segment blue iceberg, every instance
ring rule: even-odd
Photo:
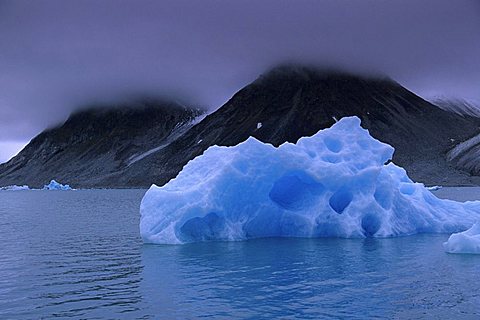
[[[43,187],[43,190],[73,190],[68,184],[64,185],[54,180],[51,180],[51,182]]]
[[[358,117],[348,117],[342,119],[330,128],[320,131],[312,137],[301,138],[296,144],[286,143],[277,148],[252,138],[234,147],[212,146],[202,155],[189,162],[175,179],[160,187],[154,185],[146,192],[141,204],[140,233],[145,243],[172,244],[214,240],[241,240],[264,237],[335,237],[352,238],[401,236],[419,233],[451,233],[465,230],[480,218],[480,203],[474,202],[461,203],[437,198],[420,183],[413,182],[403,169],[390,162],[394,151],[392,147],[373,138],[360,125]]]
[[[0,191],[18,191],[31,190],[28,185],[10,185],[8,186],[0,187]]]
[[[443,244],[446,252],[451,253],[477,254],[480,254],[480,223],[477,222],[469,229],[463,232],[453,234],[449,237],[448,241]]]

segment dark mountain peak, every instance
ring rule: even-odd
[[[324,110],[324,121],[329,118],[365,113],[379,107],[395,108],[394,100],[399,99],[417,100],[407,104],[401,104],[405,108],[429,108],[433,106],[404,88],[396,82],[385,76],[375,75],[356,74],[338,69],[328,68],[321,68],[297,64],[284,64],[276,67],[259,76],[256,80],[239,91],[221,108],[232,113],[245,111],[251,114],[256,113],[262,118],[272,112],[284,113],[287,109],[292,109],[292,116]]]
[[[157,133],[162,132],[162,134],[159,138],[171,130],[177,125],[185,124],[204,113],[202,110],[195,108],[189,108],[176,102],[166,101],[158,101],[148,100],[112,105],[105,104],[101,105],[93,105],[79,110],[70,115],[68,119],[62,124],[46,130],[32,140],[34,145],[41,143],[46,139],[53,143],[70,145],[107,136],[110,136],[113,140],[128,139],[152,128],[156,128]]]
[[[91,104],[80,108],[75,112],[71,114],[67,120],[67,122],[72,121],[77,121],[80,119],[97,119],[106,118],[114,116],[132,115],[150,113],[157,113],[174,114],[178,113],[201,114],[206,112],[200,108],[188,107],[176,101],[146,99],[142,99],[128,102],[123,102],[112,104],[100,103],[102,104]]]
[[[382,114],[389,113],[422,112],[428,109],[438,109],[387,77],[370,75],[361,75],[331,68],[320,68],[296,64],[284,64],[276,67],[268,71],[256,80],[239,91],[221,108],[223,112],[233,115],[239,119],[249,119],[251,126],[255,126],[260,122],[270,122],[273,130],[278,133],[283,130],[283,136],[279,134],[274,141],[269,141],[277,144],[286,141],[295,142],[299,137],[299,131],[309,135],[317,132],[318,128],[328,126],[334,123],[334,119],[338,119],[345,116],[356,115],[364,118],[371,113],[370,119],[376,115],[384,118]],[[278,120],[296,123],[296,129],[284,127],[280,128],[274,128],[275,124],[272,119],[277,117],[282,118]],[[267,131],[269,126],[264,126],[262,130],[254,133],[262,140]],[[321,121],[322,125],[305,121],[307,119],[315,119]],[[220,126],[226,126],[230,124],[222,120]],[[210,118],[216,117],[212,114]],[[296,130],[301,127],[305,129]]]
[[[238,92],[225,104],[165,149],[122,173],[121,179],[143,184],[144,177],[157,175],[156,184],[163,184],[176,175],[187,162],[213,145],[233,146],[252,136],[260,140],[277,146],[285,142],[296,142],[300,137],[313,135],[320,130],[331,126],[339,119],[346,116],[358,116],[362,121],[362,126],[370,131],[374,137],[395,147],[394,162],[406,168],[411,177],[419,181],[436,184],[453,183],[470,183],[470,178],[463,173],[451,168],[444,155],[459,141],[464,141],[473,135],[478,129],[478,119],[466,118],[444,111],[421,98],[395,82],[385,77],[371,76],[360,76],[344,72],[331,71],[296,65],[286,65],[272,69]]]
[[[133,161],[149,151],[167,145],[180,136],[194,124],[197,117],[205,112],[199,109],[187,107],[177,102],[155,101],[150,100],[114,105],[90,106],[74,113],[62,124],[44,131],[37,136],[16,156],[8,162],[0,165],[0,176],[8,175],[11,182],[1,184],[10,184],[21,183],[36,187],[41,186],[52,179],[69,182],[74,185],[89,179],[93,185],[95,179],[105,178],[109,174],[129,165]]]
[[[306,82],[327,81],[329,82],[342,81],[346,82],[353,81],[382,82],[387,84],[399,86],[400,85],[386,75],[361,73],[356,73],[332,67],[321,67],[310,65],[291,63],[285,63],[272,68],[258,78],[253,84],[266,83],[280,81],[295,81]]]

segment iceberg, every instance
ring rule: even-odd
[[[142,199],[140,210],[140,233],[144,243],[177,244],[201,241],[219,240],[228,241],[265,237],[332,237],[353,238],[402,236],[420,233],[450,233],[465,230],[480,218],[480,202],[461,203],[437,198],[422,184],[413,182],[407,175],[404,169],[391,162],[394,148],[371,137],[367,131],[360,126],[360,119],[356,117],[344,117],[330,128],[320,131],[312,136],[299,139],[297,143],[285,143],[278,147],[263,143],[251,137],[244,142],[232,147],[211,146],[201,155],[190,161],[176,177],[163,186],[152,185]]]
[[[449,253],[480,254],[480,223],[477,222],[469,229],[463,232],[453,234],[449,237],[448,241],[443,244],[445,251]]]
[[[43,189],[44,190],[73,190],[68,184],[64,185],[54,180],[51,180],[49,184],[44,186]]]
[[[8,186],[0,187],[0,190],[3,191],[17,191],[30,190],[29,186],[27,185],[17,186],[19,185],[12,185]]]

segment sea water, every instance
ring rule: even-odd
[[[261,239],[239,242],[211,242],[180,245],[143,245],[139,235],[139,204],[145,190],[79,190],[75,191],[0,191],[0,319],[51,319],[55,318],[100,319],[194,319],[201,318],[224,319],[328,319],[415,318],[474,319],[480,317],[480,257],[472,255],[453,255],[444,253],[442,245],[449,235],[422,235],[383,239]],[[469,189],[470,200],[480,198],[479,189]],[[449,197],[448,188],[441,190],[441,197]],[[467,193],[454,191],[450,197]]]

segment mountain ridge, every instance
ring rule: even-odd
[[[211,145],[233,146],[251,136],[276,146],[285,142],[296,142],[301,136],[311,136],[319,130],[329,127],[338,119],[347,116],[357,116],[362,120],[362,124],[375,138],[390,144],[396,148],[393,161],[404,167],[413,179],[428,184],[480,184],[480,177],[471,176],[455,167],[447,159],[447,153],[457,145],[479,133],[480,119],[445,111],[412,93],[388,77],[360,76],[343,71],[323,70],[302,66],[287,66],[283,65],[264,74],[240,90],[222,106],[195,124],[187,116],[191,125],[160,148],[160,140],[167,139],[168,133],[158,140],[157,133],[147,134],[147,130],[137,137],[141,146],[136,154],[145,156],[132,163],[127,162],[132,159],[132,151],[129,157],[123,156],[120,164],[109,170],[88,170],[79,177],[71,172],[62,172],[64,179],[56,179],[79,187],[148,187],[153,183],[161,185],[174,178],[188,161],[201,154]],[[17,179],[0,164],[0,186],[7,182],[21,184],[40,181],[29,178],[30,172],[24,169],[17,172]],[[120,153],[117,145],[110,144],[110,152]],[[50,151],[49,156],[55,157],[55,151]],[[13,159],[24,157],[22,152]],[[151,143],[157,138],[157,144]],[[174,126],[169,126],[171,132]]]
[[[480,104],[477,102],[469,101],[465,99],[453,98],[437,98],[432,100],[432,103],[436,105],[442,109],[446,111],[453,112],[465,116],[480,117]]]
[[[81,176],[93,181],[101,176],[117,171],[119,167],[124,166],[128,159],[157,145],[170,136],[174,131],[182,128],[187,129],[195,118],[203,114],[200,109],[186,108],[182,105],[172,102],[158,101],[139,102],[121,107],[90,107],[74,113],[63,124],[45,130],[35,137],[31,141],[20,153],[9,161],[0,165],[0,184],[27,184],[33,187],[40,187],[49,179],[64,181],[82,186]],[[60,168],[56,172],[53,168]]]
[[[235,94],[232,98],[219,109],[206,117],[204,121],[191,129],[187,134],[170,146],[174,151],[155,155],[150,162],[137,169],[147,175],[151,174],[161,177],[158,182],[162,184],[174,177],[185,163],[182,159],[190,159],[200,154],[210,145],[234,145],[246,139],[251,135],[262,141],[278,145],[286,141],[294,142],[302,136],[312,135],[321,129],[331,126],[335,120],[345,116],[355,115],[361,117],[363,126],[370,130],[373,136],[394,146],[397,150],[393,160],[404,166],[415,179],[431,184],[444,184],[450,180],[455,184],[475,184],[466,173],[458,171],[445,161],[445,153],[456,144],[450,139],[462,141],[471,137],[478,129],[478,119],[461,117],[444,111],[417,96],[390,79],[361,78],[350,74],[331,72],[324,73],[310,68],[295,68],[291,73],[282,68],[281,77],[276,69],[261,77]],[[394,132],[390,132],[392,121],[400,114],[405,115],[403,122],[397,123]],[[420,144],[422,148],[429,149],[425,155],[419,154],[417,144],[429,136],[429,141]],[[135,178],[136,173],[125,171],[120,179]],[[441,134],[448,127],[452,135]],[[415,123],[415,117],[423,117],[423,121]],[[436,170],[429,170],[431,161]],[[368,113],[375,110],[372,120]],[[184,156],[178,157],[175,152],[182,152]],[[432,128],[427,124],[438,121]],[[448,177],[441,176],[445,172],[449,173]],[[256,129],[260,122],[262,128]],[[412,136],[412,130],[418,133]],[[435,155],[428,158],[428,153]]]

